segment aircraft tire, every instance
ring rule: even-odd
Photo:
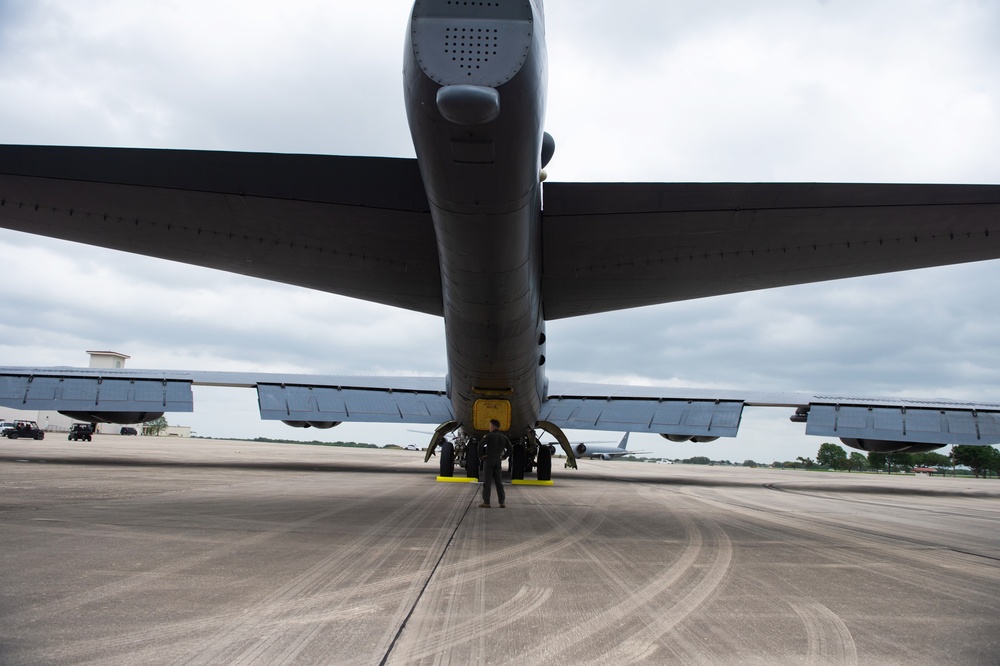
[[[551,480],[551,455],[549,447],[544,445],[539,447],[539,450],[537,456],[537,479],[540,481],[547,481]]]
[[[467,445],[465,465],[465,469],[466,475],[470,478],[480,478],[480,466],[477,454],[477,446],[471,443]]]
[[[445,477],[452,477],[454,474],[454,454],[453,443],[446,441],[441,445],[440,466],[440,476]]]
[[[512,446],[511,463],[511,479],[524,480],[525,460],[526,454],[524,445],[516,444]]]

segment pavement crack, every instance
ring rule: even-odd
[[[398,641],[421,600],[431,581],[434,577],[455,539],[457,533],[478,496],[478,492],[473,492],[465,509],[455,526],[439,557],[432,568],[409,610],[404,618],[380,662],[379,666],[385,666]]]

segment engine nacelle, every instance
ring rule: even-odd
[[[672,442],[680,443],[684,442],[705,443],[712,442],[720,438],[719,437],[713,436],[706,436],[698,435],[694,436],[686,435],[677,435],[662,433],[660,433],[660,436]]]
[[[575,447],[575,451],[577,456],[581,456],[585,454],[587,450],[586,444],[580,443]]]
[[[916,453],[922,453],[936,450],[942,448],[946,444],[930,443],[915,443],[887,440],[882,440],[851,438],[840,438],[843,444],[849,447],[865,451],[879,453],[893,453],[897,452]]]
[[[330,422],[308,421],[297,421],[283,420],[282,422],[292,427],[301,428],[309,428],[311,427],[321,429],[328,429],[341,424],[343,422]]]

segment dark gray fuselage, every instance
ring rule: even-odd
[[[409,125],[433,217],[441,272],[448,365],[449,393],[457,421],[470,433],[482,425],[473,419],[476,400],[500,400],[510,402],[510,435],[521,436],[536,423],[544,393],[544,324],[541,300],[541,211],[540,162],[546,87],[546,56],[540,3],[514,0],[502,3],[468,3],[417,0],[408,27],[404,64],[405,99]],[[498,96],[499,112],[477,119],[475,107],[458,122],[444,118],[440,90],[453,87]]]

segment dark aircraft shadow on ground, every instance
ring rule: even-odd
[[[1000,482],[993,488],[970,489],[966,486],[951,488],[935,485],[931,487],[906,487],[878,484],[875,479],[913,478],[902,475],[884,475],[874,476],[857,474],[852,480],[860,477],[872,480],[864,485],[831,481],[826,471],[815,483],[806,478],[791,478],[787,481],[773,481],[726,478],[712,478],[707,470],[705,477],[644,475],[622,476],[598,476],[593,478],[598,481],[631,484],[646,484],[668,486],[689,486],[731,488],[764,488],[777,491],[835,494],[926,496],[941,497],[945,496],[991,498],[1000,498]],[[939,484],[951,483],[957,479],[948,478],[928,479],[928,483]],[[972,480],[967,477],[956,481]]]
[[[874,483],[875,479],[890,479],[889,475],[871,478],[873,482],[860,485],[853,483],[835,483],[824,477],[822,483],[811,483],[809,479],[797,478],[777,482],[751,479],[715,478],[709,475],[695,477],[646,475],[622,476],[578,476],[575,471],[562,475],[554,473],[555,484],[568,481],[615,483],[636,485],[641,484],[682,487],[687,486],[729,488],[764,488],[776,491],[846,495],[881,495],[984,498],[1000,499],[1000,481],[995,488],[943,487],[955,479],[929,479],[933,487],[903,487]],[[425,465],[417,465],[386,463],[378,465],[350,462],[262,461],[182,461],[151,458],[101,457],[52,457],[0,455],[0,463],[8,463],[149,468],[243,470],[288,472],[355,473],[378,473],[422,475],[432,478],[436,476],[437,461],[433,460]],[[504,477],[509,480],[509,472],[505,471]]]
[[[75,457],[71,458],[1,455],[0,463],[11,463],[106,467],[117,467],[242,470],[302,472],[396,473],[428,475],[434,471],[430,463],[425,467],[395,466],[390,463],[385,465],[369,465],[358,463],[320,463],[290,460],[286,462],[268,461],[181,461],[173,460],[113,457]]]

